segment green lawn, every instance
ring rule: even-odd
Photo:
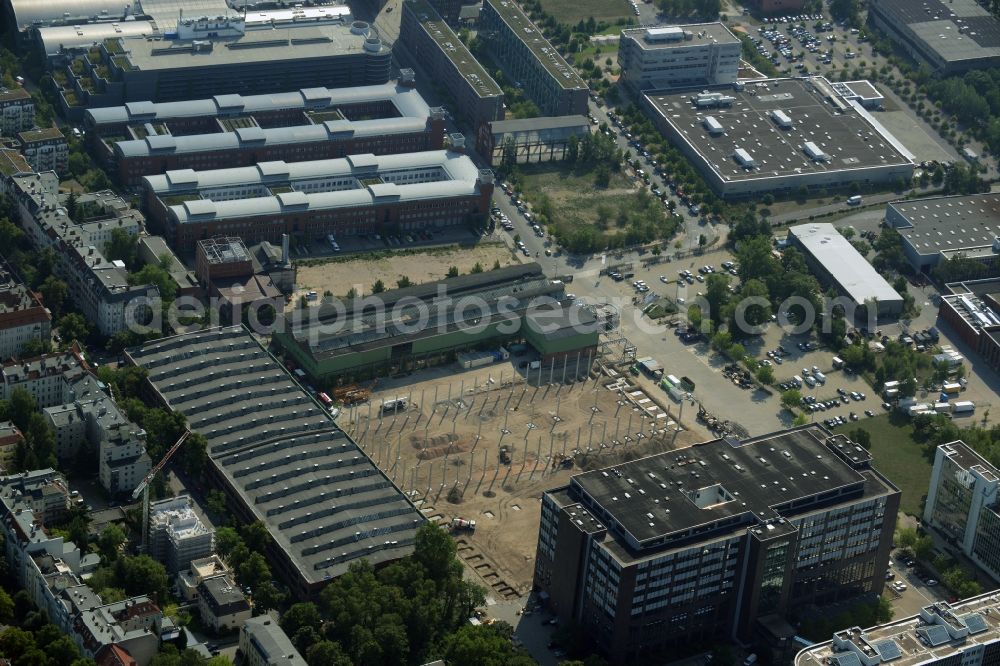
[[[570,25],[576,25],[581,20],[592,16],[597,22],[613,22],[620,18],[629,19],[635,17],[627,0],[542,0],[543,9],[554,17],[558,22]]]
[[[924,498],[927,494],[933,462],[925,457],[922,446],[912,439],[912,427],[906,418],[899,415],[880,415],[873,418],[864,418],[858,422],[851,422],[836,429],[837,432],[846,433],[859,427],[869,432],[872,438],[871,449],[875,467],[901,489],[901,508],[905,513],[916,516],[922,515]]]

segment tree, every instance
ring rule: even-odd
[[[457,267],[455,266],[451,266],[448,270],[446,276],[447,277],[451,278],[452,277],[456,277],[459,275],[459,271]]]
[[[45,653],[51,661],[54,666],[71,666],[81,656],[78,647],[69,636],[62,635],[45,646]]]
[[[782,393],[781,398],[781,404],[788,409],[801,405],[802,396],[800,391],[796,389],[791,389]]]
[[[372,289],[372,293],[376,294],[384,292],[386,289],[384,282],[380,279],[377,279],[373,285]]]
[[[136,267],[137,263],[138,237],[121,228],[114,228],[111,233],[111,238],[105,246],[105,253],[108,259],[113,260],[120,260],[124,262],[128,268],[132,269]]]
[[[84,341],[88,338],[90,333],[88,323],[83,316],[75,312],[71,312],[64,315],[58,320],[57,327],[63,340],[67,343],[74,341]]]
[[[850,439],[868,451],[871,447],[871,434],[866,430],[862,428],[856,428],[849,433]]]
[[[55,317],[62,313],[62,306],[68,293],[68,287],[65,282],[49,274],[42,283],[39,288],[45,304]]]
[[[155,599],[164,603],[170,598],[169,591],[169,580],[164,566],[147,555],[140,555],[133,557],[124,556],[118,558],[114,564],[114,575],[127,595],[132,596],[143,594],[148,594]]]
[[[320,632],[322,624],[322,619],[316,604],[309,602],[295,603],[281,616],[280,623],[281,627],[288,636],[294,636],[301,628],[308,627]]]
[[[4,588],[0,587],[0,624],[6,625],[11,623],[14,618],[14,602],[11,596]]]
[[[256,552],[263,553],[272,539],[263,521],[258,520],[244,526],[241,531],[242,540],[251,551]]]
[[[454,573],[456,562],[455,558],[456,548],[454,540],[442,529],[433,523],[427,522],[419,528],[416,535],[413,558],[424,566],[431,579],[441,582],[447,576]]]
[[[147,264],[138,271],[130,274],[128,280],[130,285],[152,285],[156,287],[162,300],[166,303],[172,302],[176,296],[177,286],[170,273],[158,264]]]
[[[127,541],[127,536],[122,528],[115,523],[111,523],[103,529],[98,539],[98,544],[102,557],[107,561],[112,561],[118,558],[119,548]]]
[[[222,516],[226,514],[227,510],[227,503],[225,493],[217,489],[211,489],[208,493],[206,505],[210,512],[218,516]],[[220,554],[224,557],[228,551],[223,551],[222,547],[219,543],[219,531],[216,532],[216,540]],[[219,528],[219,530],[226,529],[232,528]],[[239,539],[238,534],[235,538]],[[232,531],[235,535],[235,530]]]
[[[769,385],[773,383],[775,379],[773,368],[770,366],[761,365],[756,372],[756,377],[762,384]]]
[[[397,280],[397,288],[403,288],[408,287],[412,285],[412,282],[408,276],[404,276]]]
[[[242,539],[236,529],[229,527],[220,527],[216,529],[215,538],[216,550],[223,559],[229,561],[230,556],[237,546],[243,544]]]
[[[237,577],[242,585],[255,589],[263,583],[271,580],[271,573],[266,560],[262,554],[258,552],[252,552],[249,556],[237,569]]]
[[[312,645],[307,651],[305,657],[309,666],[353,666],[353,662],[343,650],[339,644],[328,640],[323,640]]]
[[[485,270],[480,262],[476,262],[472,268],[470,272],[470,273],[475,274],[481,273]]]
[[[208,459],[207,450],[207,441],[204,436],[199,433],[191,433],[185,441],[183,445],[182,459],[185,471],[189,475],[196,478],[201,478],[207,466]]]

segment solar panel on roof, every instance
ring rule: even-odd
[[[980,614],[976,613],[970,613],[961,618],[967,625],[971,634],[977,634],[986,631],[988,628],[985,618]]]
[[[946,643],[950,641],[950,635],[948,631],[945,627],[937,625],[930,625],[932,626],[922,627],[917,629],[917,634],[933,647]]]
[[[893,639],[887,639],[874,644],[875,649],[878,651],[883,661],[890,661],[901,657],[902,655],[900,649]]]
[[[830,658],[834,665],[835,666],[861,666],[861,662],[857,654],[853,652],[844,652],[846,653],[835,654]]]

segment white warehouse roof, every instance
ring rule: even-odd
[[[831,223],[810,223],[791,227],[788,231],[826,271],[840,287],[859,306],[872,298],[881,303],[902,302],[902,297],[892,287]]]

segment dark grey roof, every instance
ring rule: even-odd
[[[588,128],[590,124],[588,119],[582,115],[566,115],[568,116],[541,117],[522,119],[514,119],[493,121],[489,124],[493,134],[497,134],[558,129],[571,129],[581,127]]]

